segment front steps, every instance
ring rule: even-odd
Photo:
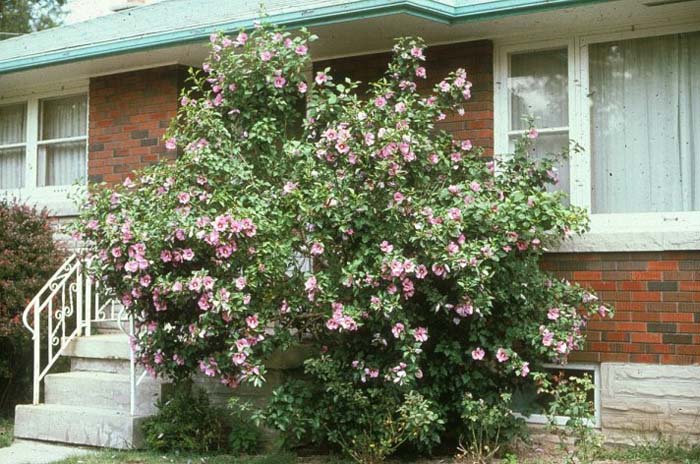
[[[71,358],[71,372],[48,374],[44,380],[44,403],[37,405],[18,405],[15,414],[15,438],[120,449],[139,448],[143,443],[140,426],[144,419],[156,412],[155,404],[169,384],[147,377],[136,387],[135,415],[130,415],[129,345],[127,336],[115,330],[115,326],[101,323],[100,334],[75,339],[67,348],[65,355]],[[143,372],[138,368],[137,377]]]

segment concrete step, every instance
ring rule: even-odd
[[[93,334],[122,334],[122,332],[117,321],[92,321],[91,323]],[[128,329],[128,321],[123,321],[125,329]]]
[[[50,404],[39,405],[17,405],[15,413],[15,424],[14,435],[18,438],[81,445],[121,449],[138,448],[144,444],[140,425],[146,417],[140,416],[131,416],[127,413],[109,409]]]
[[[83,336],[77,338],[70,343],[64,353],[65,356],[94,359],[118,359],[129,360],[130,348],[127,335],[121,334],[104,334],[102,335],[93,335],[89,337]]]
[[[89,358],[71,357],[70,359],[72,372],[99,372],[116,374],[129,375],[130,369],[129,361],[124,359],[111,359]],[[143,369],[137,365],[136,368],[139,376]]]
[[[90,408],[99,408],[126,412],[130,412],[130,379],[128,375],[99,372],[68,372],[66,373],[50,374],[45,377],[45,393],[44,400],[46,404],[74,406],[82,406]],[[157,410],[155,403],[161,398],[164,388],[167,389],[170,385],[159,380],[146,377],[136,388],[135,415],[148,415],[155,414]]]

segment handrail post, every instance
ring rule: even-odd
[[[81,336],[82,332],[83,318],[83,309],[84,311],[83,302],[83,281],[82,262],[78,260],[76,271],[76,307],[76,320],[77,336]]]
[[[130,415],[133,416],[135,415],[136,397],[136,378],[134,352],[134,348],[132,344],[133,336],[134,338],[135,328],[134,319],[132,315],[129,315],[129,336],[130,364]]]
[[[33,349],[34,353],[33,366],[33,404],[38,406],[40,393],[39,389],[40,379],[39,381],[40,373],[40,357],[41,353],[40,338],[40,322],[39,301],[35,299],[34,307],[33,330],[34,328],[33,339]]]
[[[84,314],[85,324],[85,336],[92,336],[91,329],[92,297],[92,281],[89,275],[85,272],[85,310]]]

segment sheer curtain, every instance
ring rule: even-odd
[[[26,139],[26,104],[18,104],[16,105],[0,106],[0,189],[7,189],[20,188],[24,186],[24,178],[26,147],[17,145],[25,143]]]
[[[593,104],[591,111],[592,135],[592,212],[599,213],[700,211],[700,105],[700,32],[664,36],[596,44],[589,47],[590,65],[590,81]]]
[[[38,182],[39,186],[58,185],[69,185],[76,181],[85,177],[86,171],[86,146],[85,137],[87,129],[87,100],[85,95],[41,101],[41,133],[39,145]],[[79,140],[59,142],[50,142],[53,140],[70,138],[83,137]]]

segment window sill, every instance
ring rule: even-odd
[[[77,186],[57,186],[53,187],[39,187],[31,189],[18,189],[0,190],[0,200],[9,200],[16,199],[20,202],[41,208],[46,208],[49,212],[49,217],[64,217],[77,216],[79,212],[79,208],[75,201],[76,196],[81,194],[85,187]]]
[[[681,212],[677,213],[646,213],[624,214],[591,214],[590,231],[582,236],[568,240],[550,252],[627,252],[700,250],[700,212]]]

